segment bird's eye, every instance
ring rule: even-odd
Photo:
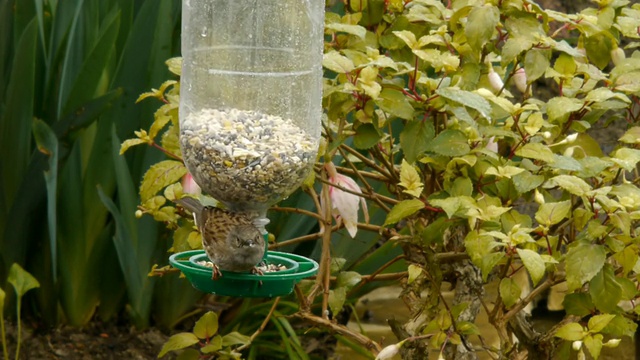
[[[236,237],[236,244],[239,248],[241,246],[242,242],[240,238],[238,237]]]

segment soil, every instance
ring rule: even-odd
[[[114,323],[104,323],[97,321],[93,321],[85,327],[81,328],[66,326],[49,329],[32,328],[29,324],[23,324],[20,354],[20,359],[31,360],[63,359],[67,360],[120,359],[156,359],[161,348],[169,337],[158,329],[153,328],[143,331],[139,331],[134,328]],[[14,323],[6,323],[9,358],[13,359],[17,340],[17,329]],[[162,359],[174,359],[171,353]]]

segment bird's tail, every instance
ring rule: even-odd
[[[199,200],[196,199],[191,197],[182,197],[184,198],[174,200],[176,203],[195,214],[197,214],[201,213],[204,207]]]

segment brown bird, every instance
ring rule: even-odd
[[[201,232],[203,247],[208,257],[213,263],[212,279],[216,279],[221,275],[220,270],[239,272],[251,270],[255,273],[261,273],[255,266],[262,261],[265,250],[265,242],[262,234],[246,215],[232,212],[211,206],[204,206],[196,199],[189,197],[185,197],[174,201],[193,213],[196,225]]]

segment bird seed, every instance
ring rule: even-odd
[[[287,197],[304,181],[315,161],[319,143],[291,120],[276,116],[263,114],[258,112],[233,109],[204,109],[190,114],[182,121],[180,139],[184,160],[196,183],[207,193],[236,211],[259,210]]]

